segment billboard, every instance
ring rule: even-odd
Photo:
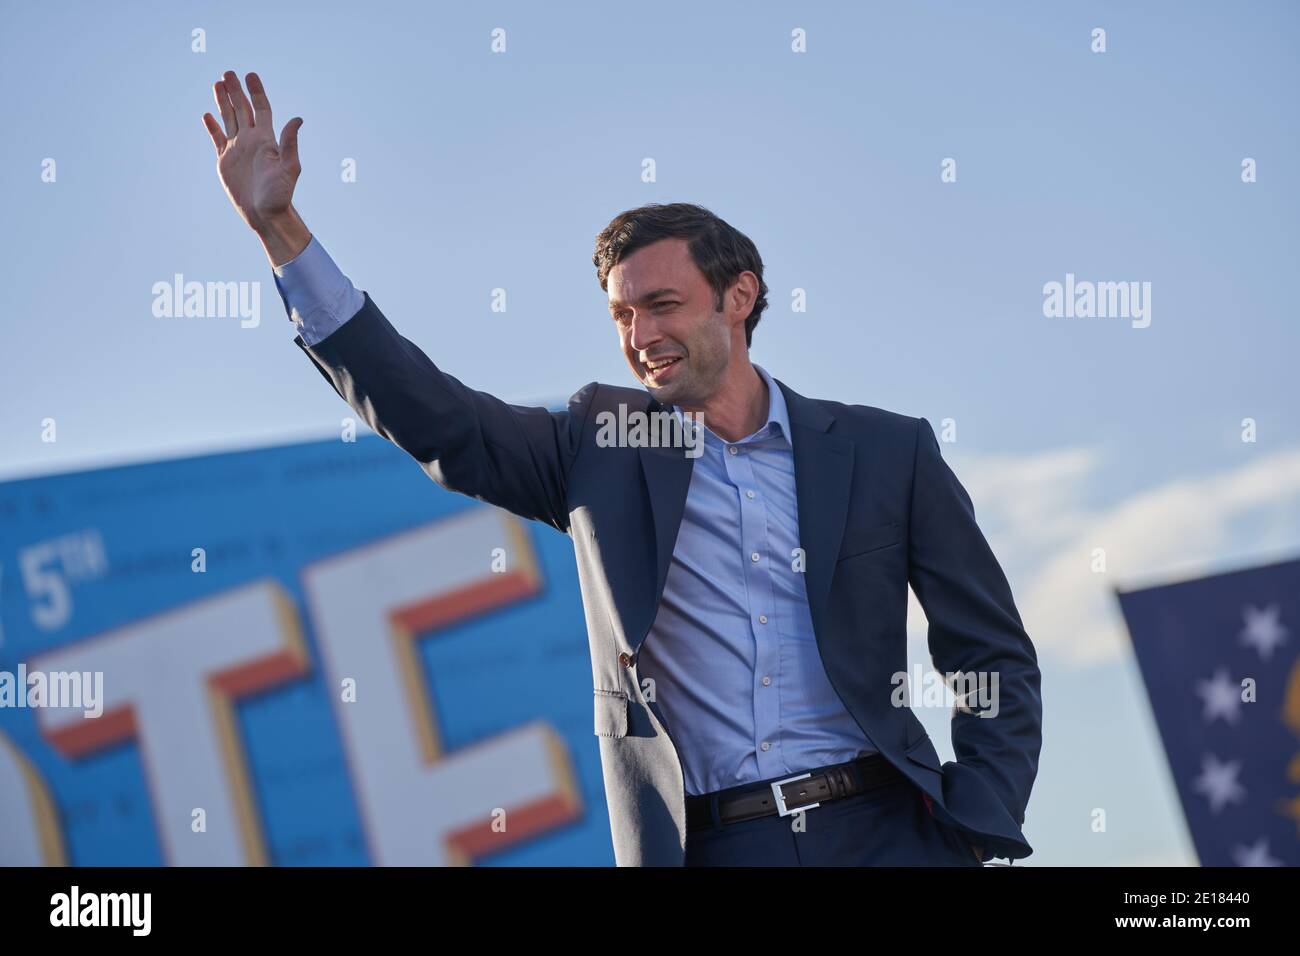
[[[565,535],[437,487],[403,451],[370,434],[355,441],[319,441],[0,483],[0,865],[292,865],[613,864],[590,701],[590,665],[573,551]]]

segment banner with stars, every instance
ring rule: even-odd
[[[1118,594],[1198,857],[1203,866],[1283,866],[1300,864],[1300,636],[1300,559],[1158,587]]]

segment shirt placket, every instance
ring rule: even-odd
[[[780,746],[779,698],[775,681],[779,662],[779,635],[776,627],[769,533],[764,501],[755,476],[752,458],[755,444],[747,440],[739,444],[727,444],[724,461],[727,478],[739,493],[742,560],[745,577],[747,610],[755,647],[752,686],[755,754],[760,778],[777,776],[785,772]]]

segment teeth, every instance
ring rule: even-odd
[[[678,361],[677,357],[657,364],[648,365],[649,370],[655,371],[665,367]]]

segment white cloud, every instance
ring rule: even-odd
[[[953,466],[973,498],[981,523],[1013,585],[1018,608],[1037,649],[1057,653],[1075,664],[1097,663],[1128,653],[1128,639],[1114,592],[1282,560],[1300,554],[1300,449],[1280,452],[1225,471],[1170,481],[1110,503],[1086,505],[1088,494],[1101,490],[1101,456],[1087,449],[1068,449],[1020,458],[983,458]],[[909,629],[924,647],[924,617],[913,598],[909,613]],[[1105,549],[1106,573],[1093,573],[1091,565],[1093,548]]]

